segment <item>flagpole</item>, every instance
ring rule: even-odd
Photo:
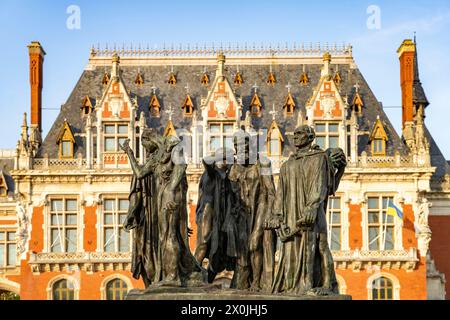
[[[383,220],[384,226],[384,232],[382,232],[382,249],[384,252],[385,248],[386,239],[387,225],[387,211],[389,207],[389,199],[387,205],[384,215],[384,222]]]
[[[65,252],[65,247],[63,245],[61,233],[61,231],[59,219],[57,205],[55,209],[57,223],[58,233],[60,244],[60,248],[61,252]]]

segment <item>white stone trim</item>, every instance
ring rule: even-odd
[[[384,272],[376,272],[368,278],[367,283],[368,296],[368,300],[372,300],[373,299],[372,294],[372,287],[373,281],[379,278],[384,277],[392,281],[393,285],[393,300],[400,300],[400,288],[401,288],[399,280],[394,275]]]
[[[0,290],[3,290],[12,292],[18,295],[20,295],[20,284],[7,279],[2,277],[0,277]]]
[[[49,281],[47,285],[46,292],[47,290],[47,300],[53,300],[53,286],[56,282],[60,280],[65,279],[68,281],[71,281],[74,287],[74,300],[79,300],[79,295],[80,287],[79,280],[72,276],[66,274],[63,274],[56,276]]]
[[[128,292],[134,288],[130,279],[127,277],[121,274],[114,274],[107,276],[102,282],[100,288],[101,300],[106,300],[107,296],[106,287],[108,282],[112,281],[110,280],[118,279],[122,280],[126,283]]]
[[[347,285],[345,280],[341,275],[337,274],[336,275],[336,279],[338,283],[339,289],[339,293],[342,294],[347,294]]]

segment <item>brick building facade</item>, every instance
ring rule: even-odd
[[[242,129],[251,133],[260,153],[271,159],[275,181],[281,164],[292,153],[294,128],[302,124],[313,125],[317,133],[316,143],[324,148],[341,147],[347,155],[348,165],[340,186],[328,209],[329,238],[341,292],[352,295],[354,299],[443,299],[445,295],[445,277],[450,271],[447,229],[450,224],[450,167],[426,128],[425,113],[428,103],[419,79],[416,42],[406,39],[398,50],[402,96],[402,134],[398,135],[354,61],[351,46],[336,47],[234,48],[140,50],[124,49],[92,49],[88,64],[45,139],[41,139],[41,98],[44,51],[38,41],[30,44],[31,121],[28,125],[25,115],[20,139],[13,159],[14,164],[8,174],[14,182],[14,189],[9,198],[9,214],[0,215],[0,232],[9,224],[17,230],[17,257],[14,268],[1,268],[0,289],[18,292],[22,299],[121,299],[129,289],[143,287],[142,283],[133,279],[129,273],[131,236],[122,230],[121,223],[126,213],[131,173],[126,156],[117,146],[127,138],[142,164],[146,154],[140,144],[140,131],[151,126],[166,135],[176,135],[182,138],[187,160],[189,222],[194,233],[190,240],[191,248],[195,248],[195,207],[198,195],[198,182],[202,172],[201,159],[218,148],[231,146],[233,134]],[[386,215],[386,209],[390,201],[403,211],[403,219]]]

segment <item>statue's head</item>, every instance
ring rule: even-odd
[[[241,159],[248,160],[250,156],[250,151],[251,145],[250,138],[251,140],[250,134],[244,131],[238,131],[233,137],[233,141],[235,152],[236,156],[237,155],[238,159]]]
[[[295,129],[294,134],[294,144],[296,147],[301,148],[311,145],[315,138],[315,133],[313,128],[307,125],[303,125]]]
[[[214,157],[215,163],[218,168],[223,168],[227,167],[228,164],[233,164],[234,160],[234,156],[233,158],[234,153],[232,149],[228,148],[220,148],[215,151]]]
[[[145,128],[142,132],[141,138],[142,142],[142,144],[147,151],[151,153],[158,149],[159,145],[160,145],[159,140],[159,136],[155,129],[151,128]]]

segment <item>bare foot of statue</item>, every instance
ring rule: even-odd
[[[256,282],[252,283],[249,289],[250,292],[259,292],[261,291],[261,287],[260,287],[259,283],[254,283]]]
[[[168,280],[163,280],[159,282],[152,284],[152,287],[181,287],[181,282],[177,280],[170,280],[166,279]]]
[[[327,287],[315,287],[317,288],[313,288],[307,291],[306,295],[321,296],[333,295],[335,294],[331,288]]]

